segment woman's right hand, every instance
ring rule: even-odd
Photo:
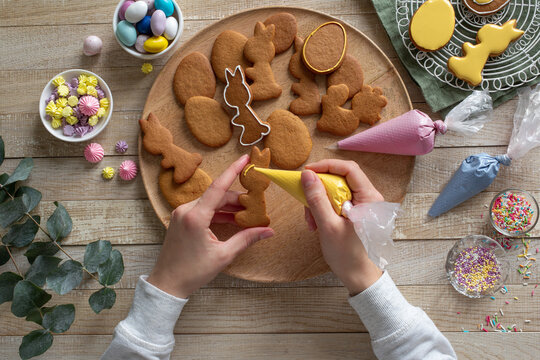
[[[345,218],[336,214],[327,196],[326,190],[316,173],[329,173],[345,177],[352,193],[352,201],[353,205],[384,201],[383,197],[375,188],[357,164],[352,161],[326,159],[306,166],[306,170],[302,172],[302,184],[309,208],[306,208],[306,220],[311,231],[319,230],[319,237],[324,258],[332,270],[353,296],[361,292],[377,281],[382,274],[381,270],[368,258],[367,253],[361,241],[356,234],[352,222]]]

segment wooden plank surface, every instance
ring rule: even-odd
[[[100,180],[100,170],[107,165],[117,167],[125,158],[135,160],[138,131],[137,122],[149,89],[168,57],[153,62],[156,70],[148,76],[139,71],[142,61],[131,58],[120,49],[113,37],[110,24],[116,1],[7,0],[0,3],[0,34],[8,51],[0,52],[0,92],[0,132],[7,144],[7,160],[0,172],[11,171],[22,157],[34,156],[36,167],[29,184],[43,191],[44,203],[35,211],[43,215],[52,213],[52,200],[61,200],[74,218],[74,232],[65,242],[76,258],[82,258],[85,244],[100,238],[112,241],[124,254],[126,272],[118,287],[119,295],[117,307],[95,316],[88,307],[87,298],[96,284],[86,280],[77,291],[60,299],[60,303],[75,301],[78,305],[77,320],[69,334],[56,337],[53,347],[42,359],[72,358],[76,349],[78,359],[97,359],[109,343],[113,327],[127,312],[138,276],[150,272],[165,232],[150,207],[140,179],[130,183]],[[493,112],[493,121],[477,134],[465,139],[450,133],[438,137],[435,151],[419,158],[394,236],[397,241],[395,255],[389,271],[404,294],[412,303],[425,309],[453,344],[460,359],[507,359],[517,356],[525,359],[538,357],[540,298],[530,296],[531,287],[521,286],[522,280],[514,268],[519,262],[515,255],[521,248],[510,251],[512,270],[507,283],[511,291],[508,295],[497,294],[495,299],[469,300],[454,292],[446,281],[443,265],[446,254],[457,238],[474,233],[492,234],[487,221],[487,205],[496,192],[508,187],[524,188],[540,198],[540,150],[531,151],[527,161],[515,161],[510,168],[504,168],[489,189],[440,218],[429,220],[425,215],[437,194],[463,159],[473,153],[486,152],[494,155],[504,153],[509,139],[516,100],[511,100]],[[346,292],[333,274],[326,274],[303,282],[283,284],[254,283],[220,275],[192,298],[176,330],[177,346],[172,358],[254,359],[373,359],[368,337],[362,325],[346,302]],[[68,144],[53,139],[42,126],[37,112],[37,101],[44,85],[52,76],[68,68],[84,68],[95,71],[105,78],[115,95],[115,112],[108,128],[95,140],[104,146],[107,156],[98,166],[91,166],[81,158],[84,144]],[[403,78],[415,107],[438,119],[429,109],[418,87],[410,78],[399,61],[369,0],[299,0],[293,5],[330,13],[364,32],[386,53]],[[249,8],[271,5],[283,5],[284,1],[254,0],[209,1],[185,0],[181,4],[185,19],[185,29],[180,44],[205,27],[224,17]],[[9,314],[9,306],[3,303],[0,307],[0,358],[16,359],[21,335],[31,328]],[[502,307],[505,313],[504,322],[521,324],[525,334],[460,333],[462,327],[471,330],[488,314]],[[83,57],[81,49],[84,36],[98,34],[104,41],[103,54],[92,58]],[[124,156],[114,153],[114,144],[120,139],[128,141],[130,148]],[[532,248],[540,247],[540,230],[534,230]],[[538,283],[540,276],[536,265],[530,284]],[[7,263],[0,271],[12,270],[13,266]],[[533,320],[528,326],[523,323],[524,318]],[[15,251],[20,262],[24,262],[19,251]],[[61,33],[60,43],[54,39]]]
[[[371,350],[369,334],[363,333],[335,334],[322,333],[318,334],[245,334],[175,335],[176,347],[172,354],[173,359],[179,359],[248,360],[256,359],[265,360],[295,360],[299,359],[322,360],[356,360],[375,359]],[[540,332],[522,334],[476,333],[461,334],[457,333],[444,333],[454,347],[459,359],[470,360],[484,359],[503,360],[515,358],[534,359],[538,354],[537,345],[540,341]],[[72,355],[72,349],[78,349],[77,360],[95,360],[103,353],[110,343],[112,336],[104,335],[63,335],[55,338],[52,348],[37,360],[55,360]],[[0,346],[10,359],[16,359],[21,338],[10,336],[0,337]]]

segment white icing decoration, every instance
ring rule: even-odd
[[[242,128],[242,130],[239,141],[241,145],[246,146],[250,146],[255,144],[264,138],[263,137],[269,134],[271,129],[269,125],[262,122],[257,115],[253,110],[250,105],[252,99],[252,95],[250,90],[245,80],[245,77],[242,69],[240,65],[237,65],[233,74],[227,67],[225,70],[225,76],[227,83],[224,89],[224,100],[227,105],[232,108],[236,109],[236,113],[231,120],[231,123],[234,125]],[[230,104],[227,99],[226,95],[225,95],[229,86],[229,78],[227,74],[235,78],[237,72],[239,72],[241,76],[242,80],[242,84],[245,88],[250,96],[244,105],[250,112],[259,124],[267,129],[267,131],[260,134],[260,137],[255,141],[251,143],[243,143],[243,137],[245,130],[245,125],[235,123],[235,119],[240,116],[240,107]]]

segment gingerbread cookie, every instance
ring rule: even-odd
[[[382,110],[387,104],[387,100],[383,95],[382,89],[378,87],[372,87],[368,85],[364,85],[361,91],[354,96],[351,103],[352,109],[360,122],[372,125],[381,119],[381,115],[380,114]]]
[[[261,140],[264,136],[270,133],[270,126],[261,120],[251,107],[252,95],[250,88],[247,83],[241,66],[237,66],[232,74],[231,69],[226,69],[226,85],[224,89],[224,99],[227,105],[237,111],[231,120],[232,124],[242,128],[242,132],[240,136],[240,143],[245,146],[249,146],[254,144]]]
[[[427,0],[417,9],[412,18],[409,25],[409,29],[410,39],[417,48],[423,51],[433,51],[438,50],[445,46],[450,40],[453,34],[455,26],[455,14],[454,9],[449,0]]]
[[[282,12],[271,16],[264,21],[264,25],[268,26],[272,24],[275,25],[275,35],[273,41],[275,48],[275,53],[279,54],[285,51],[290,48],[294,40],[297,33],[297,22],[295,17],[291,13]]]
[[[502,54],[511,43],[523,35],[523,31],[516,28],[516,20],[509,20],[501,26],[493,24],[486,24],[477,32],[477,46],[467,42],[462,45],[464,57],[458,57],[454,56],[448,59],[448,69],[457,77],[473,86],[479,85],[482,81],[482,71],[489,56],[496,56]]]
[[[272,129],[271,133],[265,137],[264,142],[265,147],[270,149],[271,153],[271,161],[280,168],[289,170],[297,168],[305,162],[309,157],[312,147],[312,141],[308,129],[301,119],[289,111],[282,109],[273,111],[267,120]]]
[[[347,85],[343,84],[330,86],[327,90],[327,94],[322,97],[322,115],[317,124],[317,129],[324,132],[328,132],[335,135],[342,136],[351,134],[359,126],[359,119],[353,111],[342,107],[346,102],[348,98],[349,92]]]
[[[347,38],[345,28],[338,22],[332,21],[323,24],[316,28],[308,37],[304,43],[302,54],[302,60],[310,71],[317,74],[326,74],[331,73],[340,67],[345,57],[347,45]]]
[[[253,37],[249,38],[245,44],[244,51],[244,56],[254,65],[245,69],[246,76],[253,81],[250,87],[253,96],[253,100],[266,100],[279,97],[282,91],[281,86],[276,83],[272,69],[270,64],[275,55],[275,48],[273,42],[275,31],[275,26],[272,24],[266,27],[263,23],[258,22],[255,27]]]
[[[181,205],[192,201],[200,197],[212,183],[212,180],[208,174],[201,169],[199,167],[188,180],[181,184],[175,183],[172,170],[166,170],[162,169],[159,175],[158,180],[159,186],[162,194],[171,207],[175,208]]]
[[[301,58],[301,54],[304,42],[300,37],[296,37],[294,42],[295,52],[291,57],[289,64],[289,71],[293,77],[294,77],[300,81],[292,84],[291,91],[299,97],[290,103],[289,110],[294,114],[303,116],[320,113],[321,107],[319,89],[315,79],[315,75],[306,68]]]
[[[197,96],[205,96],[209,98],[213,98],[216,90],[216,83],[214,74],[210,63],[206,56],[198,52],[192,52],[183,58],[176,70],[173,81],[173,87],[177,100],[184,106],[190,97]]]
[[[270,151],[267,147],[261,152],[257,146],[252,148],[250,159],[250,164],[246,165],[239,176],[240,183],[248,192],[239,196],[239,201],[241,205],[245,207],[245,210],[240,211],[235,214],[235,220],[238,225],[244,228],[262,226],[269,226],[270,220],[266,212],[266,204],[264,192],[271,182],[267,177],[260,173],[253,171],[248,171],[250,167],[254,166],[268,168],[270,161]]]
[[[340,68],[335,71],[327,77],[327,86],[328,88],[334,85],[344,84],[348,86],[349,91],[348,98],[351,98],[358,92],[362,89],[364,77],[362,68],[358,60],[352,56],[347,54]]]
[[[463,0],[464,5],[471,11],[479,15],[485,16],[493,14],[501,10],[509,4],[511,0]]]
[[[222,146],[228,142],[232,135],[230,117],[222,105],[212,98],[201,96],[195,96],[190,98],[185,105],[184,117],[189,128],[196,139],[205,145],[212,147],[218,147]]]
[[[243,35],[235,31],[228,30],[221,33],[216,39],[212,48],[211,59],[212,67],[217,78],[224,83],[226,82],[225,75],[225,69],[229,68],[233,69],[239,64],[244,70],[249,66],[249,62],[244,57],[244,47],[248,39]]]
[[[174,146],[172,135],[168,129],[162,126],[157,117],[151,112],[147,119],[140,119],[139,122],[141,129],[144,134],[143,139],[143,146],[148,152],[154,155],[163,155],[161,166],[165,169],[174,168],[174,181],[179,184],[188,180],[193,174],[202,161],[202,155],[195,153],[190,153],[175,145]]]

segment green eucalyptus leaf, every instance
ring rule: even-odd
[[[38,205],[42,198],[42,196],[41,192],[33,188],[26,186],[20,186],[15,193],[15,197],[23,196],[21,195],[26,193],[28,197],[27,202],[25,202],[26,211],[29,212],[31,211]]]
[[[6,246],[0,244],[0,266],[5,264],[6,263],[10,260],[10,257]]]
[[[86,246],[84,258],[84,264],[87,270],[93,273],[97,271],[97,267],[102,264],[108,260],[112,249],[111,242],[103,240],[99,240],[94,242],[90,243]]]
[[[57,202],[54,202],[56,209],[47,221],[47,229],[53,240],[59,240],[64,238],[68,236],[72,229],[72,220],[64,206]]]
[[[34,239],[39,227],[30,217],[27,221],[21,224],[16,224],[11,227],[7,234],[2,237],[2,242],[6,245],[12,246],[18,248],[28,246]],[[33,215],[35,222],[40,223],[40,216]]]
[[[25,202],[27,202],[28,195],[24,194],[20,197],[18,197],[13,200],[9,200],[4,202],[0,204],[0,226],[4,228],[12,224],[20,219],[25,214],[26,210]]]
[[[116,299],[116,294],[115,290],[110,288],[105,287],[94,293],[89,297],[89,303],[93,311],[98,315],[102,310],[106,309],[110,309],[114,306]]]
[[[39,255],[35,260],[25,275],[25,279],[32,282],[36,285],[41,287],[46,283],[46,278],[50,273],[56,269],[58,265],[61,261],[61,259],[53,256]]]
[[[57,293],[63,295],[69,292],[73,289],[80,284],[83,278],[83,272],[81,263],[73,260],[67,260],[55,270],[50,274],[48,275],[46,280],[48,287]]]
[[[62,333],[68,330],[72,324],[74,320],[75,316],[75,308],[73,304],[57,305],[53,310],[47,313],[43,317],[42,327],[49,330],[53,333]]]
[[[4,142],[1,136],[0,137],[0,164],[1,166],[5,158],[5,147]]]
[[[49,331],[44,329],[35,330],[24,336],[21,344],[19,348],[19,354],[22,360],[26,360],[31,358],[42,354],[48,350],[52,346],[53,340],[53,335]]]
[[[28,321],[34,322],[37,324],[42,325],[43,318],[44,314],[45,314],[53,310],[56,307],[43,307],[40,309],[36,308],[31,311],[26,317],[25,320]]]
[[[0,203],[4,202],[7,199],[9,199],[9,197],[6,192],[6,191],[13,195],[16,185],[15,183],[11,184],[3,187],[3,191],[1,188],[0,191]],[[7,180],[9,178],[9,174],[5,173],[0,175],[0,184],[4,184]]]
[[[30,314],[35,308],[40,308],[50,300],[51,295],[31,282],[26,280],[22,280],[17,283],[13,292],[13,296],[11,308],[12,313],[18,317],[24,317]]]
[[[12,174],[4,184],[4,185],[8,185],[14,183],[18,181],[23,181],[27,179],[28,179],[34,164],[32,158],[26,158],[22,160],[21,160],[18,165],[17,167]]]
[[[27,258],[31,265],[39,255],[43,255],[52,256],[56,254],[59,250],[58,246],[51,242],[33,242],[28,248],[24,254]]]
[[[116,284],[122,278],[124,271],[124,267],[122,255],[118,250],[112,250],[110,254],[109,259],[104,263],[98,266],[97,273],[98,271],[99,279],[100,283],[105,286],[112,285]]]
[[[17,274],[10,272],[5,272],[0,275],[0,304],[7,302],[12,300],[13,296],[14,289],[18,282],[22,280],[23,278]]]

